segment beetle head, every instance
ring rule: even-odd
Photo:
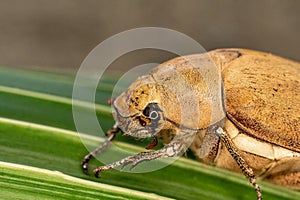
[[[128,135],[141,138],[152,137],[162,129],[164,122],[164,115],[163,111],[160,106],[160,96],[157,90],[157,86],[154,80],[148,75],[145,76],[141,77],[133,83],[132,83],[128,89],[115,99],[113,103],[115,110],[114,116],[117,121],[119,127]]]

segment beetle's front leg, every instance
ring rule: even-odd
[[[111,142],[114,138],[117,133],[118,133],[120,129],[118,128],[117,123],[112,127],[112,128],[107,131],[107,137],[103,144],[96,148],[96,149],[85,156],[81,163],[81,166],[84,172],[87,173],[88,173],[88,164],[91,158],[95,157],[96,155],[106,149],[107,147]]]
[[[95,176],[99,178],[99,173],[102,171],[111,169],[120,166],[123,168],[128,165],[131,164],[130,171],[140,163],[144,161],[149,161],[154,160],[159,158],[174,157],[179,154],[183,151],[185,150],[185,146],[182,141],[178,140],[176,141],[172,141],[161,149],[156,151],[146,152],[142,152],[138,154],[131,156],[125,158],[119,161],[117,161],[108,165],[102,166],[99,167],[94,169]]]

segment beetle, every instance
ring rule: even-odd
[[[101,171],[130,164],[134,167],[141,162],[166,157],[173,157],[190,148],[197,158],[203,162],[234,171],[243,173],[254,187],[257,194],[257,199],[262,199],[261,190],[256,181],[256,176],[273,183],[300,190],[300,63],[267,53],[243,49],[218,49],[202,54],[196,54],[175,58],[160,65],[131,84],[129,88],[112,102],[115,111],[113,114],[116,120],[114,127],[108,131],[108,136],[104,144],[86,156],[82,162],[83,169],[87,171],[89,160],[107,146],[121,128],[126,135],[142,138],[150,137],[155,139],[145,148],[150,149],[156,145],[158,139],[162,139],[166,145],[161,150],[143,152],[123,159],[110,164],[93,169],[97,177]],[[209,77],[210,66],[213,62],[221,81],[220,90],[213,94],[210,87],[214,87],[215,82],[213,77]],[[187,109],[187,112],[182,113],[182,108]],[[191,90],[193,94],[189,95],[187,90]],[[198,71],[203,65],[205,70]]]

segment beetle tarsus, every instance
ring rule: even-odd
[[[99,173],[100,175],[100,170],[97,170],[97,168],[93,171],[96,178],[100,178]]]
[[[82,161],[81,167],[82,165],[82,169],[85,174],[88,174],[88,163],[83,163]]]
[[[259,186],[256,182],[256,177],[252,177],[254,178],[250,178],[250,182],[254,187],[257,194],[257,200],[262,200],[262,195],[261,190]]]

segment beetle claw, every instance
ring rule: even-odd
[[[100,170],[96,170],[95,168],[94,173],[94,174],[96,178],[100,178],[99,174],[100,172]]]
[[[82,163],[81,165],[82,169],[85,174],[88,174],[88,163]]]

